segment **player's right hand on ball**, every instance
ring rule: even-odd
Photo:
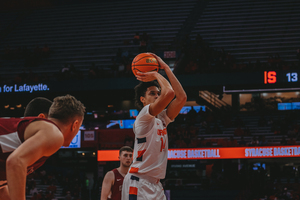
[[[144,82],[149,82],[157,79],[158,72],[154,72],[156,71],[152,72],[137,72],[137,75],[136,76],[137,80]]]

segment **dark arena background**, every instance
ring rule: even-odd
[[[133,87],[138,83],[131,71],[131,62],[136,55],[142,52],[152,52],[163,58],[171,67],[186,91],[188,99],[180,114],[168,128],[169,140],[169,158],[166,178],[161,181],[169,200],[280,200],[299,199],[300,131],[300,79],[300,11],[300,1],[296,0],[156,0],[152,1],[136,0],[111,1],[97,0],[2,0],[0,4],[0,117],[19,117],[23,116],[25,106],[32,98],[40,96],[51,99],[60,95],[71,94],[84,103],[87,109],[83,126],[68,148],[63,148],[46,161],[44,166],[29,176],[27,180],[27,200],[37,199],[29,192],[35,188],[46,199],[64,200],[68,194],[75,200],[99,200],[103,177],[106,173],[119,165],[116,153],[123,145],[133,146],[134,138],[132,126],[137,114],[133,101],[134,95]]]

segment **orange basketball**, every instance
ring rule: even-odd
[[[157,71],[159,70],[159,65],[156,59],[152,54],[148,53],[140,53],[142,54],[138,54],[133,60],[132,65],[132,71],[135,76],[138,71],[140,72],[144,72]]]

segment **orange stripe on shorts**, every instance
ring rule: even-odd
[[[130,171],[128,172],[131,173],[138,173],[139,168],[131,167]]]
[[[133,195],[137,195],[138,189],[139,188],[134,187],[130,187],[129,190],[129,194]]]

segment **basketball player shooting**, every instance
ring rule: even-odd
[[[0,200],[25,200],[26,176],[42,165],[48,157],[55,153],[62,146],[69,146],[70,143],[79,130],[83,120],[85,109],[82,103],[70,95],[65,95],[67,96],[56,97],[50,107],[48,119],[37,117],[13,118],[8,119],[0,118],[0,128],[1,126],[0,139],[1,150],[0,155]]]
[[[160,180],[165,178],[168,154],[168,138],[166,129],[169,123],[173,121],[178,114],[185,103],[187,98],[186,94],[180,83],[175,76],[168,65],[159,57],[154,54],[152,54],[156,59],[161,69],[165,71],[169,81],[156,71],[148,72],[137,72],[136,78],[141,81],[135,88],[135,102],[140,110],[133,127],[135,135],[134,154],[133,163],[124,179],[122,193],[122,200],[162,200],[166,199]]]

